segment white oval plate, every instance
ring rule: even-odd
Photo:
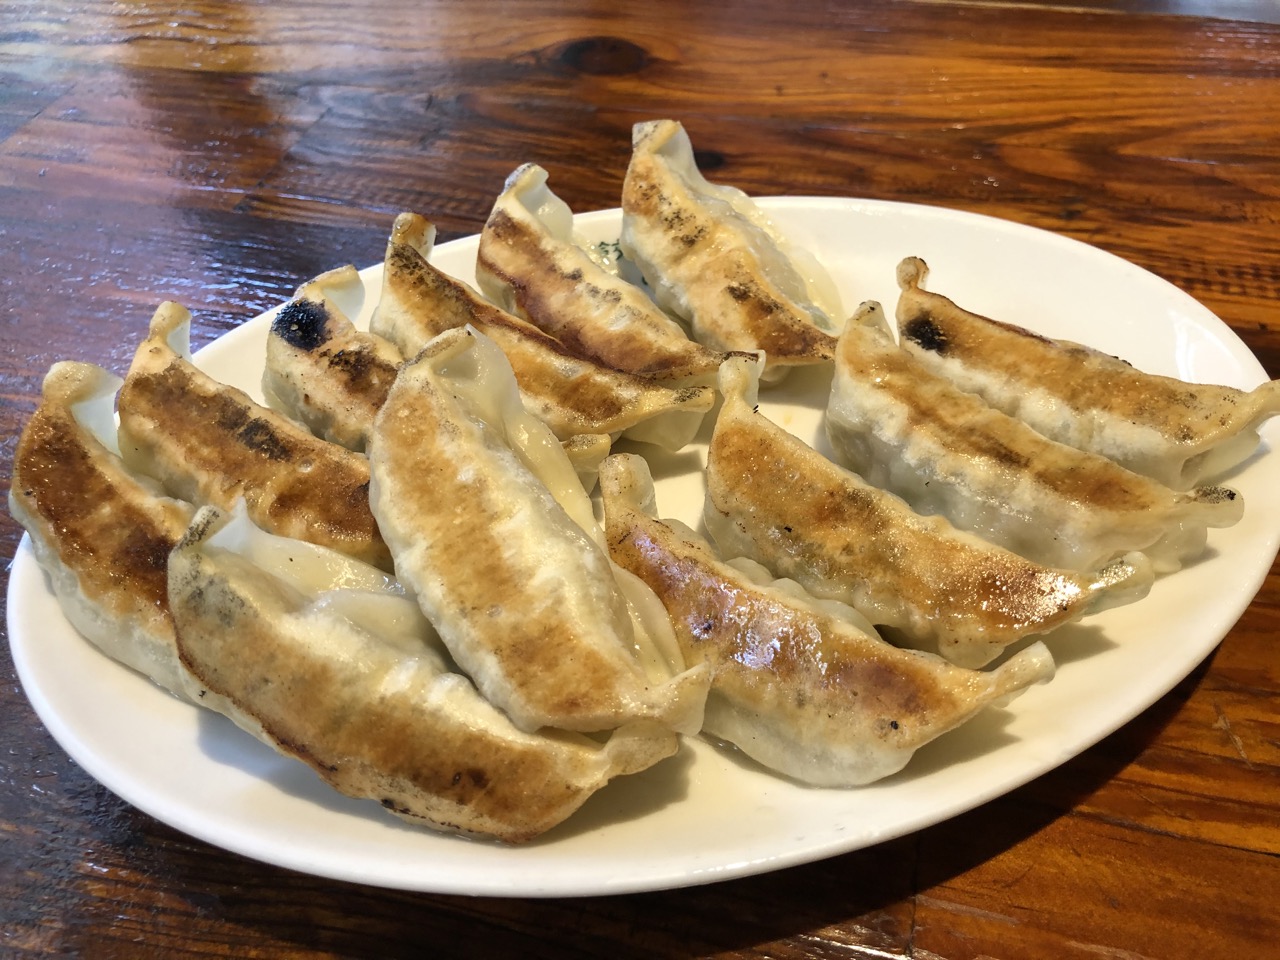
[[[371,801],[355,801],[331,791],[304,764],[279,756],[219,716],[182,703],[99,653],[67,625],[25,539],[11,570],[8,623],[14,659],[28,697],[57,741],[94,777],[130,803],[181,831],[253,858],[317,875],[395,888],[480,895],[539,896],[598,895],[680,887],[765,872],[858,849],[944,820],[1015,788],[1083,751],[1160,698],[1212,651],[1255,596],[1280,543],[1280,459],[1258,454],[1229,480],[1245,497],[1247,518],[1233,529],[1213,531],[1205,558],[1156,584],[1148,599],[1050,635],[1058,677],[922,749],[902,773],[856,790],[810,789],[776,778],[712,745],[689,740],[676,758],[602,790],[565,824],[525,847],[513,848],[441,835],[400,822]],[[894,266],[904,255],[921,255],[932,267],[930,286],[975,311],[1097,346],[1153,372],[1250,388],[1266,378],[1261,366],[1229,328],[1193,299],[1148,272],[1090,246],[1042,231],[977,215],[912,205],[846,199],[776,198],[761,201],[780,226],[819,254],[838,281],[847,312],[865,298],[895,304]],[[198,362],[211,373],[257,395],[269,314],[235,329],[199,353]],[[697,526],[701,508],[704,444],[673,457],[653,457],[660,511]],[[800,376],[763,395],[762,411],[812,443],[819,437],[825,378]],[[456,276],[473,279],[475,237],[440,246],[432,260]],[[617,210],[577,217],[579,233],[594,242],[618,238]],[[381,267],[365,269],[365,320],[377,295]],[[1277,424],[1264,429],[1264,449],[1275,444]]]

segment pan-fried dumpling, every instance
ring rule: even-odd
[[[698,730],[707,686],[705,667],[670,675],[682,667],[640,657],[636,647],[652,648],[648,634],[633,624],[627,598],[607,558],[590,503],[550,430],[522,408],[511,368],[494,342],[468,327],[443,333],[403,367],[371,434],[372,507],[393,554],[398,577],[411,589],[455,658],[485,696],[525,731],[551,727],[586,732],[612,729],[638,720],[651,720],[685,733]]]
[[[302,422],[318,437],[362,453],[372,421],[390,389],[403,358],[397,347],[382,338],[358,329],[325,293],[329,286],[359,280],[353,266],[324,274],[303,285],[292,300],[282,306],[273,318],[267,340],[262,389],[269,405]]]
[[[664,603],[687,661],[709,663],[713,673],[704,726],[705,732],[732,742],[760,763],[795,779],[821,786],[855,786],[876,780],[902,769],[917,748],[962,723],[985,706],[1053,676],[1054,662],[1042,643],[1033,644],[988,673],[956,667],[934,654],[897,648],[881,639],[854,611],[835,602],[815,600],[793,581],[773,581],[761,566],[745,567],[721,563],[704,541],[677,521],[657,521],[653,487],[646,462],[633,455],[615,455],[606,460],[601,472],[608,545],[614,560],[641,578]]]
[[[1131,470],[1154,478],[1175,489],[1186,490],[1237,465],[1257,449],[1259,424],[1280,412],[1280,381],[1270,381],[1248,392],[1225,386],[1192,383],[1139,371],[1124,361],[1079,343],[1056,340],[964,310],[947,298],[921,288],[928,266],[915,257],[902,261],[897,272],[901,293],[896,312],[903,347],[927,367],[1056,441],[1108,457]]]
[[[905,502],[835,464],[755,410],[758,372],[751,362],[734,358],[721,367],[720,386],[725,398],[708,451],[705,523],[724,557],[750,557],[819,596],[851,604],[877,626],[892,628],[962,666],[981,667],[1022,637],[1048,632],[1085,615],[1145,597],[1154,580],[1150,564],[1142,554],[1133,554],[1091,574],[1044,567],[954,527],[942,517],[917,515]]]
[[[520,731],[457,673],[412,599],[406,598],[399,584],[376,569],[326,549],[265,534],[249,523],[242,509],[230,522],[214,508],[203,508],[169,561],[169,595],[183,664],[205,692],[199,699],[283,754],[301,759],[344,795],[375,800],[407,820],[441,830],[514,842],[526,841],[564,820],[612,777],[644,769],[677,751],[677,736],[648,722],[619,730],[603,743],[576,733],[534,734]]]
[[[369,467],[365,457],[312,436],[300,425],[201,372],[189,359],[189,313],[176,303],[164,303],[151,320],[149,335],[138,349],[118,399],[120,448],[128,466],[159,480],[170,494],[193,503],[228,509],[243,496],[254,521],[272,532],[328,546],[388,570],[392,561],[368,506]]]
[[[329,273],[303,286],[293,300],[283,306],[273,320],[267,340],[264,392],[272,406],[303,422],[318,436],[359,452],[365,451],[369,433],[403,361],[395,347],[378,336],[358,330],[335,303],[324,295]],[[585,489],[593,489],[599,465],[612,446],[608,434],[575,434],[561,443]],[[346,271],[333,271],[340,280]]]
[[[567,205],[547,187],[547,171],[534,164],[524,164],[510,176],[480,235],[476,274],[481,291],[494,303],[549,333],[576,354],[618,370],[662,380],[711,382],[723,356],[690,339],[682,327],[655,305],[644,291],[601,266],[574,241],[572,213]]]
[[[118,456],[113,412],[114,398],[122,380],[102,368],[86,363],[62,362],[54,365],[44,380],[42,401],[22,433],[15,452],[9,497],[10,513],[27,529],[37,561],[48,574],[56,597],[70,624],[109,656],[146,675],[163,687],[184,697],[174,642],[173,624],[166,600],[166,562],[170,550],[185,532],[192,510],[190,505],[161,495],[156,486],[132,475]]]
[[[677,121],[661,120],[636,124],[633,130],[633,151],[623,185],[621,249],[640,268],[660,307],[689,322],[693,338],[715,351],[766,351],[770,380],[781,375],[789,366],[828,362],[834,353],[836,320],[841,314],[839,296],[824,269],[812,256],[788,245],[756,205],[737,188],[709,183],[698,170],[689,136]]]
[[[531,324],[488,303],[465,284],[436,269],[427,260],[433,242],[434,228],[420,216],[403,212],[395,221],[385,257],[382,294],[371,321],[371,331],[395,343],[406,357],[414,356],[430,339],[448,330],[472,326],[497,342],[515,372],[525,407],[546,423],[561,440],[582,433],[620,435],[675,451],[691,441],[714,402],[714,390],[705,386],[674,386],[627,374],[573,355],[563,344]]]
[[[851,318],[840,340],[826,423],[837,458],[871,482],[897,493],[921,513],[945,515],[952,523],[1042,564],[1082,570],[1095,569],[1126,553],[1139,550],[1150,556],[1158,571],[1174,570],[1205,548],[1207,527],[1227,527],[1240,520],[1244,504],[1238,493],[1223,487],[1204,487],[1182,494],[1099,456],[1054,442],[931,372],[895,343],[879,304],[867,303]]]

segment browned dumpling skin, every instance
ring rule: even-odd
[[[270,746],[311,766],[322,779],[346,795],[372,799],[406,820],[440,830],[516,843],[526,841],[563,821],[612,777],[644,769],[677,751],[677,736],[652,725],[620,731],[604,742],[569,734],[541,735],[521,732],[499,711],[483,700],[466,678],[450,670],[412,601],[378,580],[375,569],[338,555],[319,558],[318,576],[299,578],[296,569],[314,563],[310,546],[293,540],[271,545],[276,556],[258,557],[260,532],[235,531],[231,543],[218,542],[224,523],[217,511],[205,507],[169,560],[169,592],[183,664],[205,689],[201,704],[223,713]]]
[[[714,402],[714,390],[705,386],[672,386],[624,373],[574,355],[566,346],[531,324],[492,305],[468,287],[432,266],[427,258],[433,243],[434,227],[420,216],[403,212],[395,221],[385,257],[382,294],[371,321],[371,331],[396,344],[407,358],[417,353],[430,339],[446,331],[470,325],[497,342],[513,368],[526,408],[549,426],[561,440],[579,434],[623,435],[674,450],[691,441]]]
[[[708,451],[705,521],[723,556],[749,556],[780,575],[796,580],[812,593],[848,603],[877,625],[893,627],[963,666],[982,666],[1022,637],[1047,632],[1091,613],[1144,597],[1154,581],[1151,566],[1140,553],[1088,574],[1042,566],[955,528],[942,517],[917,515],[903,500],[834,463],[756,411],[757,374],[751,362],[735,359],[723,365],[719,380],[725,398]]]
[[[403,359],[398,349],[384,339],[359,329],[323,294],[324,276],[307,285],[274,315],[267,341],[263,391],[270,405],[303,422],[317,436],[356,451],[364,451],[369,430],[390,389]]]
[[[659,305],[689,322],[693,338],[715,351],[765,351],[771,378],[791,366],[828,362],[834,354],[837,318],[814,302],[812,286],[784,253],[745,195],[731,188],[708,183],[698,172],[688,135],[677,121],[661,120],[636,124],[633,130],[633,151],[624,181],[622,196],[623,226],[620,246],[643,273]]]
[[[191,505],[161,495],[155,487],[136,478],[104,440],[114,446],[113,400],[121,380],[100,367],[85,363],[63,362],[54,365],[44,379],[42,401],[23,431],[15,451],[9,498],[10,513],[27,529],[38,562],[47,571],[63,612],[74,627],[106,654],[145,675],[172,692],[183,696],[174,643],[173,624],[166,598],[166,562],[170,550],[183,534],[192,512]],[[97,422],[102,438],[84,421],[91,416]]]
[[[268,336],[264,389],[272,406],[307,424],[314,434],[358,452],[364,452],[377,414],[386,398],[403,361],[397,349],[381,338],[357,329],[335,304],[322,294],[323,276],[307,286],[275,316]],[[575,434],[560,443],[585,489],[592,490],[600,463],[611,449],[611,438],[606,434]]]
[[[649,720],[686,733],[699,727],[707,680],[703,670],[653,676],[637,656],[639,635],[598,533],[589,502],[550,431],[522,408],[510,367],[494,343],[473,330],[448,330],[406,363],[377,419],[369,450],[373,472],[372,507],[395,558],[397,575],[413,593],[454,657],[485,696],[527,732],[547,727],[588,732],[614,729],[632,721]]]
[[[838,460],[870,481],[900,495],[919,512],[944,514],[953,524],[1045,565],[1090,570],[1132,550],[1146,552],[1159,572],[1171,571],[1204,551],[1208,527],[1228,527],[1240,520],[1244,500],[1232,489],[1212,485],[1180,493],[1101,456],[1056,443],[929,370],[895,342],[879,304],[867,302],[850,319],[840,339],[826,418],[827,433]]]
[[[154,314],[147,339],[139,347],[119,397],[121,455],[130,466],[159,480],[171,494],[187,501],[229,510],[238,499],[245,498],[254,521],[272,532],[331,547],[388,570],[392,561],[370,511],[368,501],[369,467],[365,457],[315,437],[297,423],[253,401],[247,394],[214,380],[188,360],[189,313],[177,304],[165,303]]]
[[[1058,442],[1106,456],[1129,469],[1151,477],[1175,489],[1186,490],[1237,465],[1257,449],[1259,424],[1280,412],[1280,381],[1269,381],[1249,392],[1221,385],[1192,383],[1142,372],[1125,361],[1079,343],[1045,337],[1018,326],[971,313],[944,296],[922,289],[928,267],[922,259],[911,257],[899,264],[897,275],[901,293],[896,310],[901,343],[920,363]]]
[[[868,783],[900,770],[919,747],[962,723],[989,703],[1053,676],[1054,664],[1043,644],[1033,644],[990,673],[959,668],[933,654],[897,648],[883,640],[851,612],[843,616],[838,604],[822,604],[791,583],[761,581],[718,559],[702,539],[679,523],[656,520],[653,487],[645,461],[633,455],[614,455],[601,468],[608,546],[615,561],[648,583],[666,606],[687,661],[709,663],[713,673],[704,730],[731,742],[764,765],[802,781],[820,786],[853,786]]]
[[[509,178],[480,235],[476,272],[480,288],[490,300],[549,333],[573,352],[619,370],[656,379],[712,383],[723,355],[691,340],[682,327],[658,307],[643,290],[602,267],[574,242],[571,210],[547,186],[547,172],[533,163],[519,167]]]

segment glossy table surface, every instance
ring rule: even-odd
[[[0,470],[5,471],[46,369],[58,359],[91,360],[123,373],[145,320],[160,300],[178,299],[194,312],[197,347],[286,298],[301,281],[339,264],[378,262],[393,215],[411,209],[433,217],[444,240],[478,231],[507,172],[525,160],[553,169],[557,191],[578,211],[616,206],[634,121],[670,115],[687,124],[707,175],[755,194],[852,196],[931,204],[1003,217],[1089,242],[1170,280],[1224,319],[1276,378],[1280,367],[1280,19],[1270,2],[975,3],[872,0],[801,5],[759,2],[570,4],[299,0],[260,4],[198,0],[185,4],[21,0],[0,6],[0,314]],[[126,957],[549,956],[1227,958],[1280,956],[1280,574],[1274,571],[1217,651],[1146,713],[1059,769],[958,818],[880,845],[785,871],[687,889],[614,897],[526,900],[404,893],[332,881],[261,864],[191,839],[126,805],[82,771],[47,734],[24,695],[5,645],[0,669],[0,956]],[[0,515],[0,555],[13,556],[22,529]]]

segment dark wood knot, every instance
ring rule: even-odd
[[[725,155],[718,151],[710,150],[699,150],[695,149],[694,154],[696,165],[700,171],[705,172],[725,166],[726,161]]]
[[[649,54],[645,49],[630,41],[616,37],[598,36],[576,40],[566,45],[559,54],[560,62],[578,72],[590,75],[624,75],[639,72],[649,64]]]

